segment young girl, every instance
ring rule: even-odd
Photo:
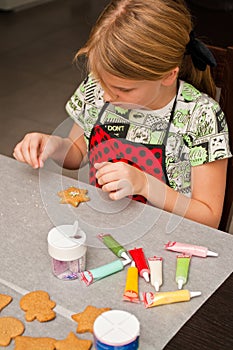
[[[191,17],[182,0],[113,0],[102,13],[92,31],[88,42],[76,55],[77,61],[80,56],[86,56],[89,74],[68,102],[66,108],[74,123],[68,138],[36,133],[29,134],[15,147],[14,154],[15,158],[31,165],[35,168],[42,167],[45,160],[50,157],[69,169],[77,169],[87,157],[90,164],[90,183],[99,186],[113,201],[127,196],[199,222],[214,227],[218,227],[221,216],[225,190],[227,158],[231,156],[228,141],[228,131],[224,115],[214,98],[215,94],[215,86],[210,75],[210,66],[215,65],[215,60],[203,43],[196,39],[192,30]]]

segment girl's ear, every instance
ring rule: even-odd
[[[179,67],[177,67],[175,68],[165,75],[162,79],[162,85],[166,86],[170,86],[173,85],[176,80],[178,76],[179,71]]]

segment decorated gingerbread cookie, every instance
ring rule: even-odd
[[[87,192],[89,192],[85,189],[81,189],[74,187],[69,187],[68,189],[58,192],[58,196],[62,199],[60,199],[60,203],[65,204],[70,204],[75,207],[76,207],[82,202],[86,202],[90,200],[91,199],[87,196]]]

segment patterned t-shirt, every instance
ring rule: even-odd
[[[220,159],[231,157],[231,153],[229,148],[228,131],[225,117],[218,103],[207,95],[200,92],[191,85],[183,81],[180,81],[175,110],[172,121],[173,122],[169,123],[174,100],[160,110],[130,109],[110,104],[101,117],[100,122],[102,124],[115,123],[124,125],[127,124],[127,132],[124,136],[126,140],[133,142],[155,145],[162,145],[165,141],[165,136],[168,129],[168,137],[166,138],[165,153],[165,163],[169,186],[182,193],[188,196],[191,196],[191,167],[200,165]],[[78,88],[67,103],[66,109],[71,118],[80,126],[84,129],[84,135],[88,147],[91,131],[97,120],[100,112],[104,104],[103,95],[103,91],[99,83],[89,76]]]

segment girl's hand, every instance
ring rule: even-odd
[[[129,195],[140,194],[145,196],[145,194],[147,191],[147,179],[145,173],[137,168],[120,161],[115,163],[108,162],[98,163],[95,164],[95,168],[97,169],[96,176],[99,185],[102,186],[102,190],[109,193],[109,197],[114,200],[117,200],[125,197]]]
[[[17,144],[14,150],[13,155],[18,161],[24,162],[30,165],[35,168],[43,167],[44,161],[53,155],[60,147],[62,142],[62,138],[55,136],[51,136],[46,134],[38,133],[30,133],[26,134],[22,141]]]

